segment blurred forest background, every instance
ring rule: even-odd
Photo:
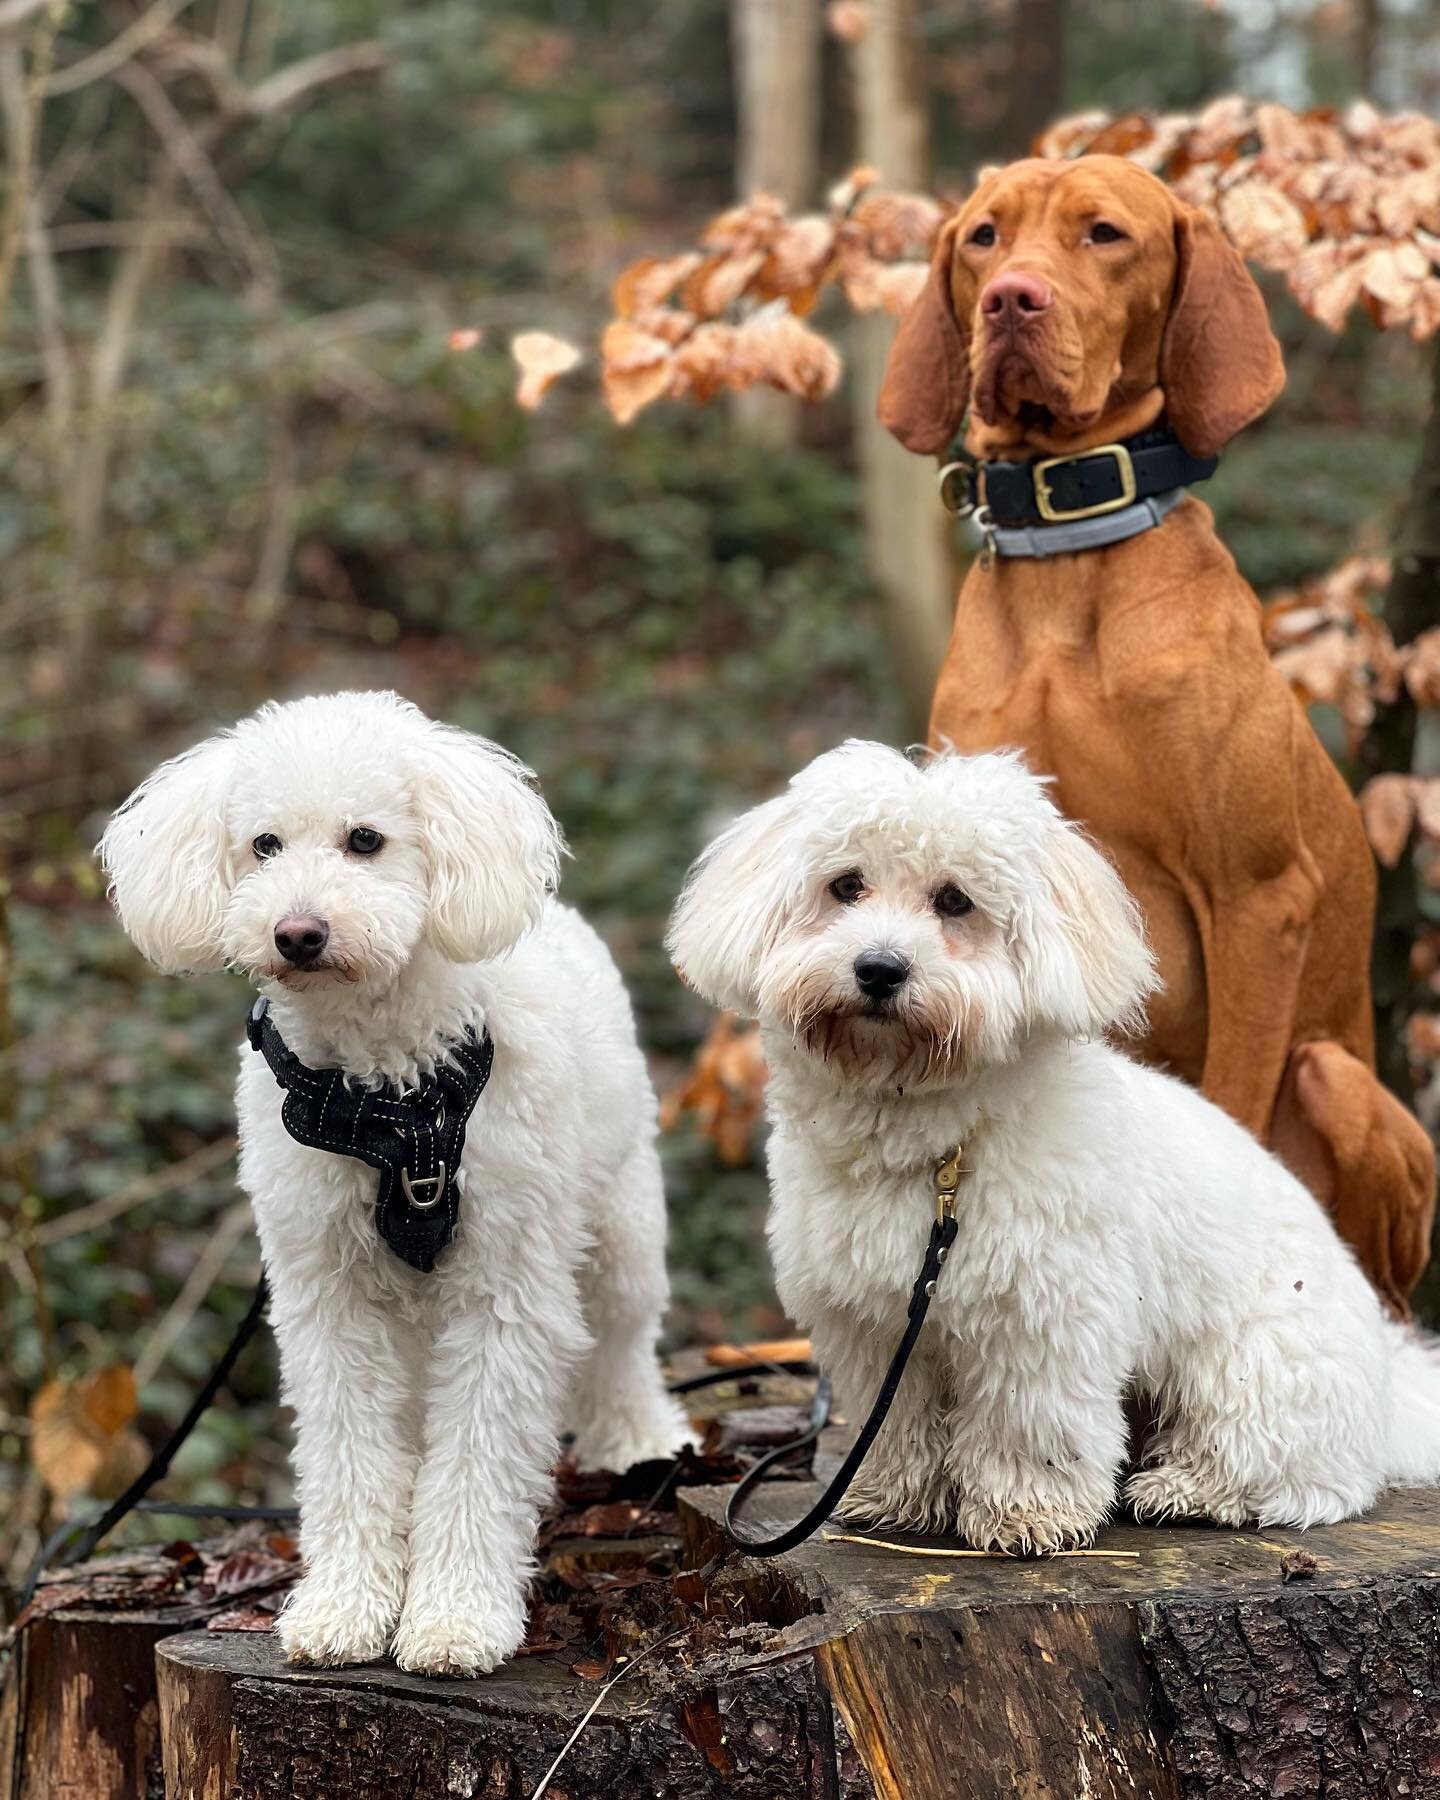
[[[621,266],[691,241],[706,217],[756,187],[808,206],[859,159],[897,186],[956,193],[1067,110],[1193,109],[1217,94],[1434,112],[1440,96],[1440,9],[1430,0],[844,0],[314,0],[0,0],[0,809],[0,1578],[27,1554],[49,1498],[34,1470],[30,1402],[57,1376],[43,1428],[56,1493],[105,1490],[138,1454],[125,1369],[134,1369],[145,1434],[173,1422],[239,1316],[258,1269],[233,1177],[231,1088],[245,989],[226,977],[184,985],[146,971],[110,919],[89,852],[108,811],[158,759],[270,696],[348,685],[395,686],[430,710],[497,737],[535,765],[577,855],[565,882],[621,958],[662,1088],[679,1082],[709,1021],[660,953],[663,920],[689,859],[715,823],[843,735],[916,735],[954,592],[928,472],[886,488],[869,420],[888,320],[826,315],[848,373],[823,405],[752,393],[704,410],[657,405],[626,430],[606,416],[587,364],[531,412],[516,404],[511,335],[536,329],[593,342]],[[1429,350],[1360,318],[1335,336],[1269,284],[1290,386],[1204,491],[1242,568],[1262,592],[1306,582],[1357,550],[1384,551],[1405,498],[1427,411]],[[687,1120],[667,1137],[678,1343],[778,1328],[762,1246],[763,1172],[752,1154],[731,1168]],[[194,1500],[286,1498],[286,1449],[266,1343],[183,1451],[170,1491]],[[913,580],[920,537],[934,558],[923,590]]]

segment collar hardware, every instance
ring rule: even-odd
[[[487,1030],[478,1037],[472,1029],[450,1047],[445,1061],[410,1090],[364,1088],[348,1080],[340,1068],[310,1068],[288,1048],[269,1014],[268,1000],[258,999],[247,1020],[246,1035],[253,1050],[263,1055],[284,1097],[280,1118],[291,1137],[307,1147],[360,1160],[379,1172],[373,1222],[385,1244],[414,1269],[429,1273],[453,1236],[458,1223],[460,1196],[457,1180],[468,1120],[493,1071],[494,1046]]]
[[[947,1151],[935,1170],[934,1178],[935,1192],[935,1217],[937,1226],[954,1217],[958,1192],[962,1179],[974,1171],[964,1164],[965,1146],[962,1142]]]
[[[1118,442],[1095,447],[1079,454],[1049,457],[1036,462],[1032,469],[1035,503],[1042,519],[1051,523],[1068,523],[1100,516],[1132,504],[1137,494],[1137,482],[1134,462],[1125,443]],[[1056,504],[1054,491],[1047,477],[1049,472],[1104,458],[1113,457],[1120,490],[1116,495],[1087,504],[1067,506]]]

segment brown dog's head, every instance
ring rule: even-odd
[[[969,449],[986,457],[1031,447],[1061,454],[1142,430],[1164,412],[1187,451],[1209,457],[1267,408],[1284,385],[1283,367],[1262,297],[1239,256],[1209,216],[1178,201],[1158,179],[1124,158],[1097,155],[1068,162],[1027,160],[987,176],[939,234],[926,287],[901,321],[878,402],[881,421],[908,449],[925,454],[944,450],[970,411]]]

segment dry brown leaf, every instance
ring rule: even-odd
[[[578,347],[552,334],[541,331],[519,333],[511,341],[511,353],[519,372],[516,394],[517,403],[527,410],[535,410],[554,381],[575,368],[584,358]]]
[[[928,265],[921,262],[883,263],[861,251],[847,257],[841,277],[841,287],[851,306],[859,313],[871,313],[882,309],[897,316],[903,314],[919,295],[928,277]]]
[[[715,257],[704,261],[685,280],[680,290],[680,302],[687,310],[703,318],[712,318],[721,315],[745,293],[766,262],[767,253],[762,247]]]
[[[1220,221],[1242,256],[1258,261],[1265,267],[1283,271],[1291,268],[1309,241],[1304,217],[1294,203],[1276,188],[1264,183],[1253,181],[1228,191],[1220,200]]]
[[[860,235],[865,248],[874,257],[890,263],[913,254],[928,255],[947,211],[938,201],[927,196],[910,193],[882,193],[864,196],[851,214],[849,223]]]
[[[724,387],[732,385],[731,376],[734,360],[735,327],[718,321],[710,321],[699,326],[678,348],[672,364],[669,391],[671,398],[691,398],[698,403],[706,402]]]
[[[671,1131],[684,1113],[694,1112],[700,1136],[711,1143],[720,1159],[731,1167],[746,1162],[761,1115],[767,1072],[757,1026],[743,1026],[733,1013],[720,1014],[696,1054],[688,1081],[666,1094],[660,1116],[663,1128]]]
[[[864,0],[830,0],[825,12],[826,26],[831,35],[839,41],[848,45],[854,45],[863,41],[870,28],[870,9]]]
[[[1423,833],[1430,839],[1440,841],[1440,777],[1415,778],[1413,785],[1416,821]]]
[[[669,387],[671,346],[664,338],[624,321],[614,321],[606,329],[601,344],[602,386],[606,405],[618,424],[627,425],[646,406],[663,395]]]
[[[1372,778],[1361,791],[1358,797],[1361,814],[1370,843],[1379,862],[1386,868],[1396,868],[1403,855],[1415,822],[1416,800],[1413,778],[1399,774],[1384,774]]]
[[[613,289],[613,301],[616,314],[623,318],[634,317],[660,308],[669,300],[675,289],[701,265],[703,259],[698,252],[688,252],[667,258],[646,258],[628,267],[616,279]]]
[[[112,1497],[120,1492],[144,1465],[148,1453],[143,1440],[130,1428],[139,1408],[133,1373],[127,1366],[114,1364],[73,1381],[53,1380],[40,1389],[30,1405],[32,1463],[54,1498],[63,1505],[80,1496]]]
[[[842,370],[841,358],[832,345],[788,311],[776,314],[768,310],[754,315],[737,329],[734,348],[736,376],[748,385],[760,380],[806,400],[815,401],[830,394],[838,383]]]
[[[1435,627],[1423,633],[1408,646],[1405,655],[1405,684],[1414,702],[1421,707],[1440,707],[1440,627]]]

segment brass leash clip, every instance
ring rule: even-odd
[[[937,1167],[935,1174],[935,1188],[936,1222],[941,1223],[954,1216],[958,1189],[962,1178],[971,1171],[963,1164],[964,1144],[959,1144],[947,1153]]]

